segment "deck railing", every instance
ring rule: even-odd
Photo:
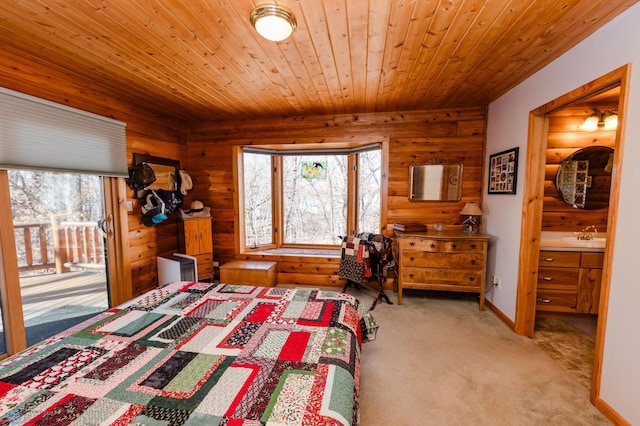
[[[95,269],[103,269],[105,265],[105,254],[102,231],[98,227],[96,222],[62,222],[54,223],[14,223],[14,232],[18,257],[19,272],[54,269],[57,274],[74,270]]]

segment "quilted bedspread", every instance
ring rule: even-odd
[[[355,425],[359,423],[358,405],[361,343],[374,338],[377,326],[369,313],[358,311],[359,301],[347,294],[309,289],[289,289],[202,283],[177,282],[164,286],[108,311],[7,359],[0,364],[0,424],[56,425]]]

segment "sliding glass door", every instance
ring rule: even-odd
[[[9,185],[16,252],[17,256],[23,317],[27,346],[32,345],[84,320],[109,307],[105,244],[103,183],[100,176],[83,174],[47,172],[28,170],[9,170]]]

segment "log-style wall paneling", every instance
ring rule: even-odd
[[[0,86],[121,121],[126,122],[127,154],[130,168],[132,165],[134,152],[174,159],[181,162],[183,168],[186,164],[186,125],[168,116],[163,118],[140,107],[124,102],[117,92],[104,88],[97,82],[88,80],[72,73],[43,62],[37,58],[28,58],[24,55],[17,55],[9,49],[4,50],[0,47]],[[129,234],[129,258],[123,261],[130,263],[132,276],[132,295],[137,295],[157,285],[156,256],[176,252],[179,246],[175,215],[161,224],[148,228],[141,223],[141,201],[133,198],[133,190],[128,189],[127,198],[133,201],[133,212],[127,214]]]
[[[542,224],[542,231],[579,231],[590,225],[595,225],[600,232],[606,232],[607,226],[608,208],[594,210],[578,209],[572,207],[563,201],[556,190],[555,181],[556,174],[561,163],[574,152],[582,148],[593,146],[603,146],[615,148],[615,131],[603,131],[587,132],[579,130],[578,127],[592,111],[590,108],[565,108],[559,113],[549,116],[549,129],[547,143]],[[602,110],[611,109],[617,109],[617,105],[599,106]]]
[[[387,222],[381,225],[386,235],[392,235],[393,223],[417,222],[429,224],[440,222],[453,226],[461,226],[460,212],[467,201],[482,202],[483,186],[486,112],[485,108],[456,109],[350,115],[298,117],[244,122],[206,123],[193,124],[189,131],[187,145],[187,166],[194,180],[194,189],[189,195],[189,200],[199,199],[212,208],[213,221],[214,259],[222,264],[237,258],[262,259],[262,255],[239,255],[236,251],[234,233],[234,194],[232,164],[232,147],[240,145],[321,143],[336,142],[358,142],[387,141],[389,145],[389,168],[386,182],[388,186]],[[408,201],[409,185],[409,165],[438,162],[463,164],[462,195],[460,202],[412,202]],[[269,256],[269,260],[278,260],[278,283],[323,286],[341,284],[337,278],[338,257],[319,258]]]

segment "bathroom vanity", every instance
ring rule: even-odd
[[[559,232],[542,232],[538,271],[536,310],[541,311],[593,314],[598,314],[598,309],[606,236],[602,234],[594,234],[593,239],[587,240],[578,240],[575,233]]]

